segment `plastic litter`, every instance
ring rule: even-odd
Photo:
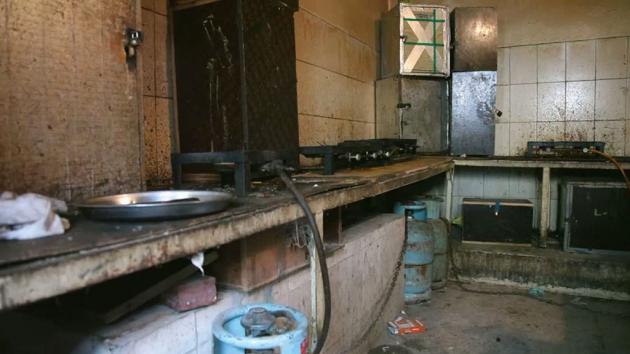
[[[426,327],[423,323],[416,319],[409,319],[403,311],[401,315],[397,316],[394,320],[388,322],[387,325],[388,331],[393,335],[404,335],[411,334],[422,333],[426,331]]]

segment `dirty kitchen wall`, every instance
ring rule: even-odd
[[[171,175],[171,169],[170,160],[172,135],[174,123],[173,114],[173,91],[170,58],[170,42],[168,34],[167,7],[167,0],[142,0],[142,29],[144,33],[144,41],[141,49],[143,73],[142,77],[143,125],[143,144],[144,178],[149,187],[170,183]]]
[[[347,0],[343,1],[329,0],[300,0],[300,10],[295,15],[299,126],[300,145],[334,144],[347,139],[358,139],[373,138],[375,133],[374,82],[377,78],[378,62],[378,22],[382,13],[388,9],[387,0]]]
[[[343,140],[373,138],[375,133],[374,92],[374,82],[377,78],[378,58],[378,21],[388,6],[386,0],[363,1],[359,0],[336,1],[332,0],[300,0],[300,10],[295,14],[296,60],[300,146],[334,144]],[[170,112],[171,135],[174,135],[172,110],[167,109],[168,104],[172,104],[172,92],[168,85],[163,85],[162,75],[168,69],[168,54],[160,51],[166,23],[162,23],[162,13],[166,0],[143,0],[143,23],[146,35],[151,36],[150,28],[154,28],[154,42],[145,43],[145,63],[143,92],[145,113],[144,122],[145,135],[144,140],[145,175],[150,185],[152,181],[162,182],[170,177],[169,148],[167,144],[175,139],[169,139],[165,121],[166,114]]]
[[[532,0],[528,1],[508,0],[445,0],[441,1],[414,1],[418,3],[434,3],[448,6],[452,8],[459,6],[492,6],[497,9],[499,26],[498,43],[497,108],[504,113],[496,122],[495,155],[521,155],[524,151],[528,140],[601,140],[607,142],[607,150],[615,155],[630,155],[630,127],[628,49],[628,37],[630,33],[630,0]]]
[[[139,17],[139,4],[130,0],[86,1],[2,0],[0,4],[0,190],[29,191],[42,193],[68,200],[75,200],[94,195],[137,190],[141,188],[140,130],[137,70],[127,66],[123,44],[123,35],[126,25],[137,26]]]

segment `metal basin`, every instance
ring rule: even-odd
[[[123,194],[93,198],[76,205],[81,210],[83,214],[89,218],[101,220],[141,220],[174,219],[215,213],[226,209],[234,199],[232,195],[224,192],[204,191],[174,190],[176,191],[158,191]]]

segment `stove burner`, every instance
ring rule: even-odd
[[[345,141],[336,145],[310,146],[300,148],[300,153],[307,157],[322,157],[324,160],[324,175],[330,175],[334,174],[335,170],[342,167],[371,166],[384,165],[391,162],[398,161],[411,158],[416,152],[417,139],[368,139],[366,140],[351,140]]]

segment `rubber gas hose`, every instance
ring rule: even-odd
[[[620,172],[623,178],[629,193],[630,193],[630,180],[626,174],[623,168],[618,162],[615,158],[610,155],[595,149],[590,149],[589,151],[594,154],[596,154],[605,158],[611,162]]]
[[[312,354],[319,354],[323,348],[329,329],[331,313],[331,298],[329,277],[323,243],[322,239],[319,232],[315,218],[309,206],[301,192],[299,191],[285,171],[286,167],[282,166],[279,162],[274,161],[264,166],[263,170],[276,173],[281,179],[301,207],[307,219],[312,231],[311,235],[312,237],[311,242],[313,242],[317,256],[322,279],[322,285],[324,296],[324,316],[322,328],[318,335],[317,344]],[[316,297],[316,294],[311,295]]]

